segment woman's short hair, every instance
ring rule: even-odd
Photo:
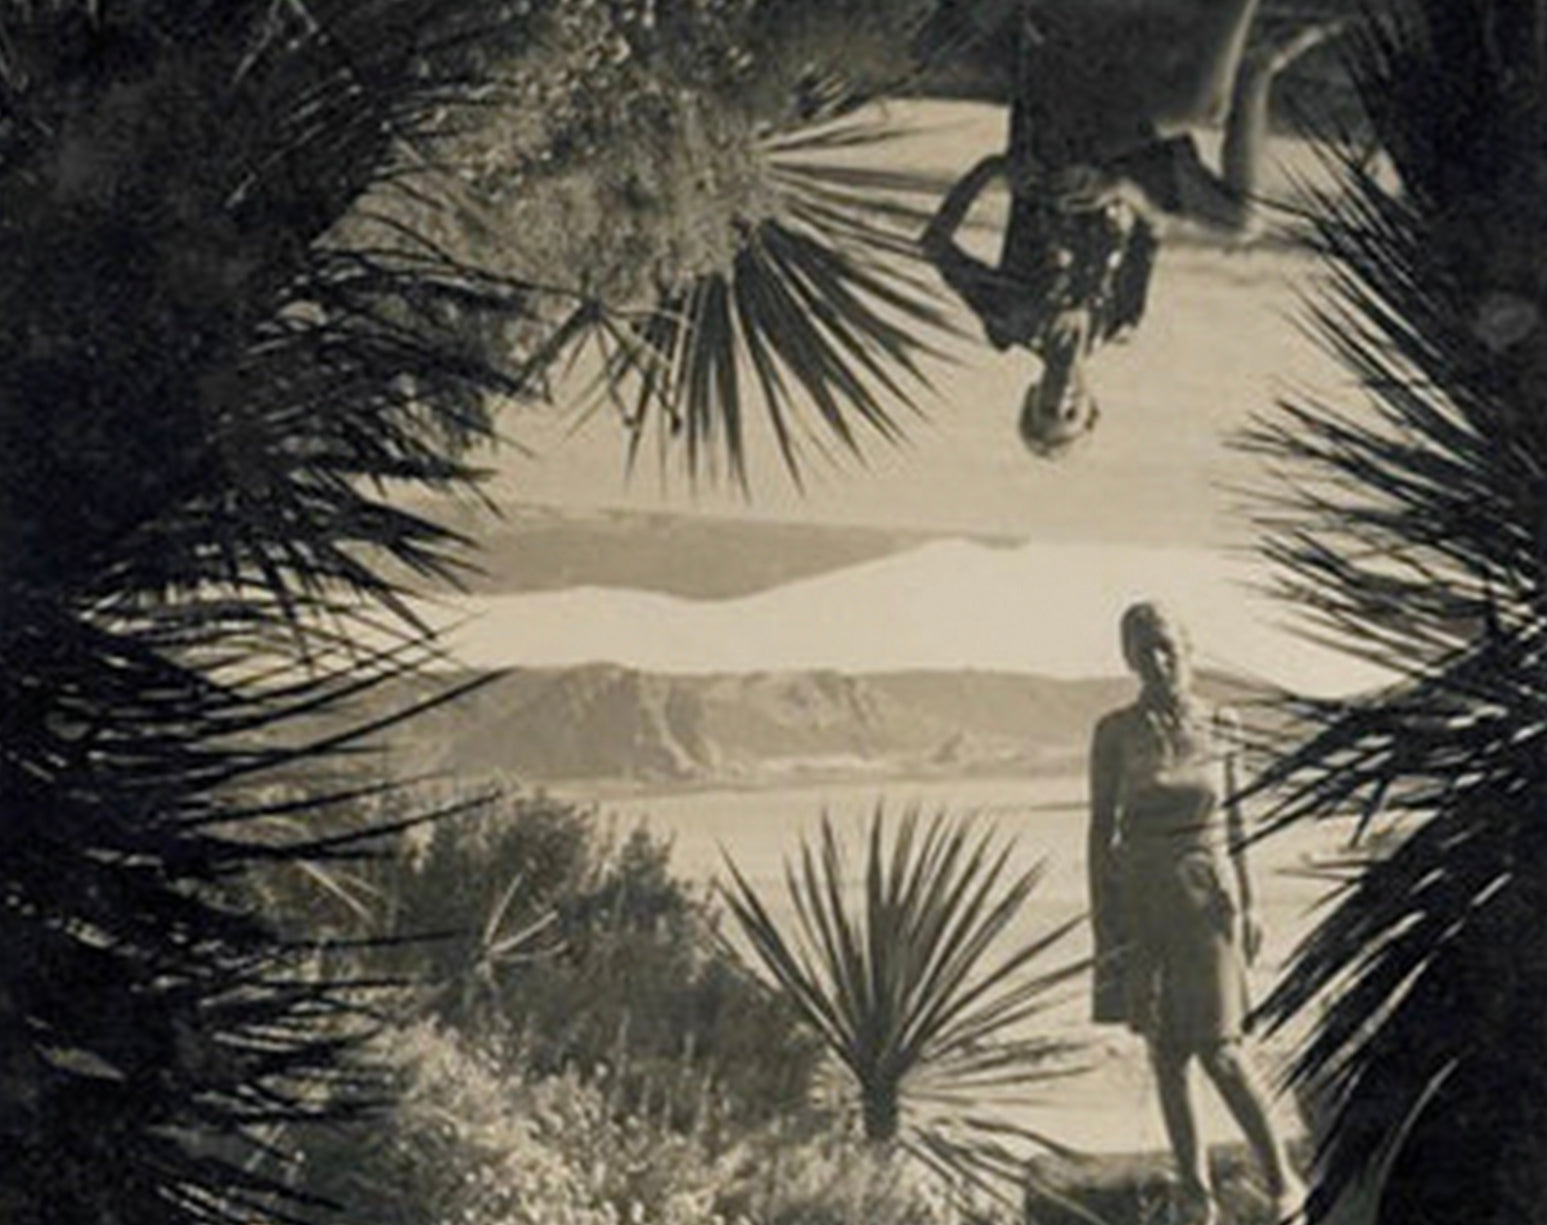
[[[1132,604],[1124,611],[1120,623],[1120,640],[1125,661],[1133,668],[1141,644],[1149,637],[1162,630],[1168,630],[1174,639],[1184,646],[1191,646],[1184,624],[1164,605],[1155,600],[1144,600]]]
[[[1044,458],[1056,458],[1066,454],[1093,431],[1100,416],[1099,402],[1087,391],[1078,393],[1074,413],[1047,412],[1039,399],[1043,381],[1039,379],[1031,382],[1023,395],[1018,424],[1021,440],[1030,452]]]

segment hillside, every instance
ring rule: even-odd
[[[929,542],[937,533],[856,526],[780,522],[704,514],[614,510],[571,510],[516,504],[497,517],[470,506],[447,511],[427,499],[413,509],[433,515],[447,527],[477,541],[476,571],[467,576],[468,591],[477,594],[553,591],[590,586],[666,593],[702,600],[720,600],[750,594],[902,552]]]
[[[516,669],[461,700],[394,730],[389,760],[398,774],[432,771],[459,775],[508,774],[530,784],[577,781],[641,785],[772,784],[802,779],[1050,773],[1081,768],[1090,727],[1101,712],[1128,700],[1133,685],[1122,679],[1059,680],[1003,673],[922,671],[850,675],[827,671],[697,676],[652,674],[607,663],[559,669]]]

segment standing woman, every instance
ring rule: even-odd
[[[1038,454],[1057,454],[1095,426],[1097,408],[1085,375],[1086,360],[1101,344],[1125,337],[1142,319],[1159,236],[1182,223],[1214,240],[1233,244],[1255,233],[1272,83],[1285,68],[1332,33],[1332,25],[1309,26],[1281,45],[1247,56],[1245,43],[1260,0],[1158,0],[1117,8],[1084,0],[1019,0],[1018,53],[1007,151],[979,161],[949,192],[921,239],[924,253],[979,319],[995,348],[1024,347],[1039,358],[1039,370],[1024,394],[1019,424],[1024,443]],[[992,266],[965,251],[954,238],[977,196],[996,178],[1006,180],[1013,196],[1000,255]],[[1224,121],[1225,131],[1219,172],[1204,165],[1192,137],[1194,130]],[[968,12],[989,25],[1002,24],[1006,0],[973,0]]]
[[[1245,966],[1260,946],[1240,808],[1235,800],[1238,728],[1232,712],[1212,708],[1193,692],[1189,645],[1182,627],[1161,606],[1146,602],[1129,607],[1121,622],[1122,652],[1142,687],[1135,703],[1103,716],[1095,730],[1091,758],[1088,869],[1097,948],[1096,1021],[1124,1023],[1146,1039],[1189,1224],[1218,1219],[1191,1096],[1191,1065],[1196,1059],[1217,1088],[1257,1158],[1280,1221],[1298,1213],[1304,1193],[1271,1120],[1268,1098],[1243,1044],[1248,1008]]]

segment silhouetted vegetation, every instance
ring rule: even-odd
[[[1326,632],[1350,652],[1388,668],[1392,685],[1358,702],[1297,704],[1312,730],[1266,772],[1278,792],[1277,820],[1342,820],[1373,839],[1336,906],[1300,953],[1268,1007],[1281,1019],[1314,1006],[1319,1022],[1295,1072],[1318,1096],[1325,1126],[1318,1217],[1337,1208],[1380,1222],[1535,1220],[1547,1210],[1542,1025],[1547,969],[1537,934],[1547,873],[1542,831],[1544,694],[1542,686],[1544,433],[1540,390],[1544,356],[1541,200],[1547,72],[1540,54],[1547,17],[1536,2],[1407,0],[1379,6],[1354,40],[1350,66],[1380,141],[1397,167],[1396,186],[1354,156],[1330,151],[1341,191],[1309,200],[1310,240],[1326,257],[1334,289],[1315,311],[1323,340],[1359,380],[1362,394],[1343,405],[1300,398],[1263,423],[1250,441],[1288,476],[1281,501],[1264,515],[1268,553],[1281,564],[1284,594],[1317,613]]]

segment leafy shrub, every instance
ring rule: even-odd
[[[383,1126],[344,1143],[346,1132],[327,1131],[312,1149],[306,1172],[307,1191],[349,1203],[363,1219],[394,1225],[937,1225],[954,1219],[942,1199],[851,1135],[817,1132],[786,1119],[741,1130],[730,1144],[717,1142],[706,1130],[675,1131],[619,1108],[613,1087],[569,1073],[539,1078],[440,1025],[424,1022],[385,1034],[382,1040],[399,1075],[399,1097]]]
[[[941,1194],[938,1182],[919,1178],[917,1169],[886,1157],[852,1131],[799,1138],[778,1130],[757,1137],[749,1146],[758,1154],[750,1174],[722,1191],[722,1210],[753,1220],[759,1225],[948,1225],[964,1220]]]
[[[806,1099],[817,1047],[796,1028],[795,1020],[726,955],[715,937],[717,919],[706,895],[671,874],[669,845],[642,827],[621,836],[591,811],[541,793],[478,801],[489,792],[462,783],[440,795],[388,792],[365,817],[381,825],[424,810],[462,812],[413,831],[410,852],[327,877],[295,873],[265,881],[266,904],[289,915],[295,928],[349,937],[385,937],[382,947],[362,953],[368,973],[411,980],[416,1011],[455,1029],[539,1077],[567,1072],[611,1078],[620,1107],[646,1112],[680,1129],[713,1119],[727,1125],[757,1122]]]
[[[606,1090],[573,1074],[533,1079],[443,1027],[423,1023],[391,1033],[388,1040],[399,1071],[401,1096],[386,1123],[363,1144],[337,1145],[341,1132],[322,1138],[334,1148],[314,1147],[307,1172],[308,1191],[349,1203],[361,1217],[390,1225],[713,1225],[724,1220],[713,1210],[719,1187],[728,1176],[694,1137],[663,1131],[635,1117],[618,1114]]]

